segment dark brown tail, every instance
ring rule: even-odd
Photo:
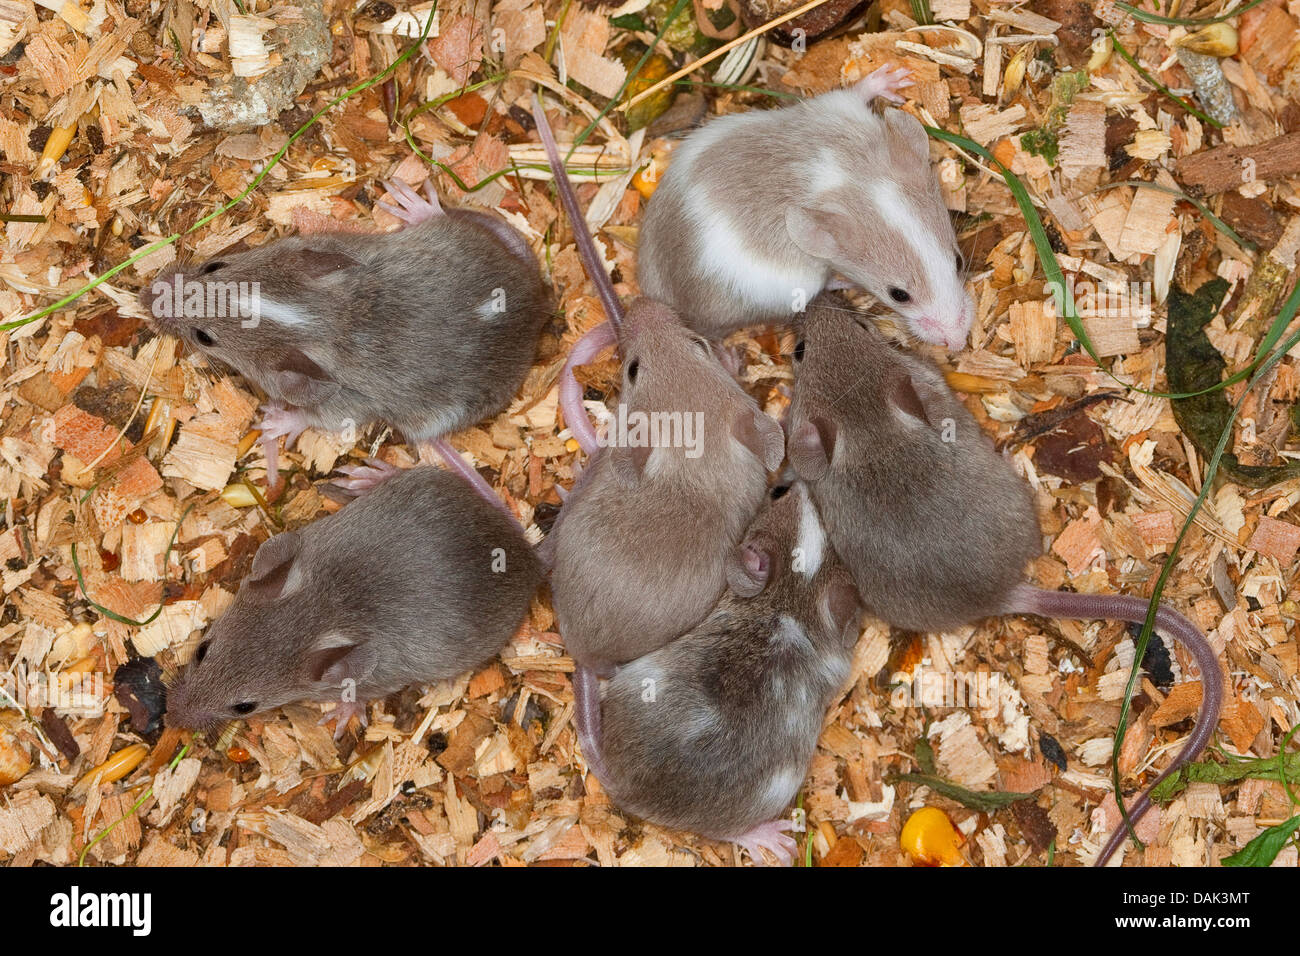
[[[589,279],[594,284],[607,317],[618,332],[622,329],[624,314],[622,306],[604,266],[603,261],[588,230],[583,216],[540,100],[535,93],[533,104],[533,116],[553,173],[559,197],[571,224],[575,237],[575,242]]]
[[[1167,606],[1160,605],[1155,620],[1155,629],[1172,637],[1193,655],[1201,672],[1203,691],[1201,709],[1192,733],[1177,757],[1139,798],[1127,807],[1130,821],[1135,824],[1151,807],[1150,794],[1153,788],[1179,769],[1194,760],[1206,747],[1218,723],[1224,695],[1223,680],[1218,657],[1202,633],[1192,622]],[[1049,618],[1115,620],[1137,623],[1145,622],[1149,603],[1146,599],[1121,595],[1091,595],[1039,589],[1024,584],[1012,592],[1007,612],[1031,614]],[[1102,867],[1127,837],[1127,828],[1122,822],[1108,840],[1095,864]]]

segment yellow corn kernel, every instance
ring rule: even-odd
[[[243,482],[236,482],[228,485],[221,493],[221,498],[228,504],[235,508],[247,508],[257,504],[257,500],[249,488]]]
[[[149,752],[149,748],[143,744],[132,744],[109,757],[105,762],[86,773],[78,782],[76,787],[81,788],[95,782],[96,776],[102,774],[99,783],[113,783],[127,776],[142,762]]]
[[[1032,48],[1032,44],[1026,44],[1012,57],[1004,71],[1002,89],[1002,96],[1004,100],[1009,100],[1017,93],[1025,77],[1027,66]]]
[[[900,836],[900,846],[915,864],[930,866],[964,866],[968,865],[958,849],[965,841],[944,812],[935,807],[923,807],[912,814],[903,826]]]
[[[565,450],[571,453],[579,451],[580,446],[579,442],[573,438],[569,438],[565,443]]]
[[[1237,29],[1227,22],[1209,25],[1193,32],[1182,39],[1177,45],[1201,54],[1222,58],[1234,56],[1239,51],[1239,35]]]
[[[0,716],[0,787],[13,783],[22,777],[31,769],[32,761],[27,747],[18,740],[16,732],[21,719],[15,715],[10,717]]]
[[[42,179],[65,154],[76,132],[76,123],[66,126],[54,127],[47,140],[33,176],[35,180]]]

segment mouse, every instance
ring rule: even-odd
[[[581,664],[574,673],[575,717],[582,757],[617,807],[656,824],[742,845],[757,863],[764,863],[762,848],[788,866],[797,846],[787,832],[795,822],[785,815],[807,775],[827,711],[850,679],[852,651],[860,635],[861,613],[853,579],[828,542],[806,487],[798,482],[778,486],[728,560],[726,591],[705,619],[678,639],[621,667],[607,681]]]
[[[793,360],[795,379],[787,423],[789,467],[806,483],[823,519],[828,538],[851,572],[867,612],[897,628],[935,633],[991,616],[1012,615],[1145,622],[1147,598],[1043,590],[1025,583],[1026,566],[1041,553],[1042,539],[1031,489],[1007,458],[999,454],[932,361],[892,345],[868,316],[850,309],[830,294],[816,300],[797,322]],[[1197,626],[1164,603],[1155,618],[1156,630],[1185,646],[1201,670],[1203,700],[1196,724],[1184,747],[1156,782],[1198,757],[1216,728],[1224,695],[1222,671],[1216,654]],[[1097,862],[1102,866],[1126,837],[1123,826],[1111,836]],[[1150,807],[1149,789],[1126,809],[1134,822]]]
[[[230,608],[212,623],[167,696],[166,724],[213,734],[225,723],[297,701],[336,702],[322,723],[336,718],[336,736],[341,736],[353,713],[364,719],[364,701],[389,695],[407,685],[452,678],[478,667],[499,652],[519,627],[543,578],[540,566],[520,527],[486,502],[457,475],[433,466],[391,469],[366,492],[334,513],[299,529],[273,535],[259,548]]]
[[[541,329],[553,310],[538,261],[524,237],[498,216],[469,209],[443,209],[429,186],[426,199],[396,179],[384,185],[401,206],[380,205],[408,223],[398,231],[372,234],[322,233],[286,237],[249,250],[168,266],[140,294],[154,329],[181,339],[192,349],[237,372],[269,396],[259,426],[270,486],[278,484],[278,440],[290,446],[307,426],[332,431],[386,421],[413,444],[432,443],[445,459],[451,446],[440,439],[498,413],[512,400],[532,363]]]
[[[673,152],[669,166],[648,202],[637,248],[637,277],[642,293],[671,305],[691,328],[715,341],[748,325],[792,324],[797,312],[824,289],[844,283],[864,289],[901,316],[917,339],[956,351],[965,346],[975,311],[964,281],[965,264],[937,178],[931,167],[927,132],[919,121],[902,109],[884,108],[885,101],[902,102],[897,91],[911,83],[906,68],[884,66],[852,85],[781,108],[751,111],[714,118],[689,135]]]
[[[769,472],[778,468],[784,456],[784,432],[722,367],[705,339],[683,326],[674,312],[661,303],[641,296],[625,312],[593,246],[540,102],[535,100],[535,117],[589,278],[597,287],[622,353],[622,385],[616,415],[570,492],[542,548],[550,573],[552,602],[567,651],[602,674],[685,633],[708,613],[725,587],[725,561],[766,498]],[[580,402],[565,424],[588,420]]]

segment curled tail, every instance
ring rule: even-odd
[[[1191,621],[1162,603],[1158,609],[1155,620],[1155,630],[1172,637],[1192,654],[1201,672],[1203,693],[1200,712],[1190,737],[1175,759],[1139,797],[1127,807],[1130,821],[1135,824],[1151,806],[1150,794],[1153,788],[1179,769],[1194,760],[1206,747],[1218,723],[1224,695],[1223,680],[1218,657],[1203,634]],[[1091,595],[1045,590],[1022,584],[1012,592],[1007,612],[1033,614],[1044,617],[1066,619],[1109,619],[1137,623],[1145,622],[1149,603],[1146,599],[1121,595]],[[1127,837],[1127,828],[1122,822],[1108,840],[1097,859],[1095,866],[1103,866]]]
[[[578,741],[587,764],[603,784],[609,780],[599,743],[601,735],[601,704],[599,690],[599,680],[595,672],[583,664],[578,664],[572,678],[575,701],[575,717],[578,733]]]

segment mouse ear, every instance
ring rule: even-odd
[[[925,157],[928,164],[929,158],[929,137],[922,123],[915,117],[901,109],[891,109],[884,111],[883,117],[888,129],[911,151]]]
[[[770,553],[757,540],[742,541],[729,558],[726,570],[726,576],[729,588],[738,595],[745,598],[755,597],[762,592],[770,577],[772,561]]]
[[[847,571],[837,568],[830,576],[820,598],[820,612],[827,629],[839,638],[844,646],[851,647],[858,641],[861,631],[862,603],[855,585]]]
[[[828,419],[817,417],[805,422],[797,428],[790,438],[788,455],[791,463],[799,477],[807,481],[817,481],[824,477],[834,453],[836,433],[834,425]]]
[[[305,656],[308,677],[314,682],[332,685],[340,685],[347,678],[355,679],[359,676],[352,665],[358,648],[358,642],[346,635],[336,632],[329,632],[320,636]]]
[[[787,207],[785,214],[787,234],[796,247],[809,256],[820,259],[833,259],[839,255],[840,249],[829,213],[821,209],[792,205]]]
[[[346,254],[336,251],[306,247],[291,251],[287,256],[291,261],[289,267],[309,279],[318,280],[339,272],[353,268],[361,264],[358,260]]]
[[[251,596],[262,601],[276,600],[289,594],[289,577],[293,562],[301,547],[301,538],[297,532],[287,531],[272,537],[257,550],[250,573],[243,584]]]
[[[943,419],[942,409],[939,403],[941,393],[934,385],[915,372],[905,370],[896,373],[888,389],[887,400],[900,416],[932,428]]]
[[[731,432],[733,437],[757,457],[768,471],[777,471],[785,457],[785,436],[781,425],[757,407],[743,410],[733,421]]]
[[[291,349],[278,362],[273,372],[277,396],[293,406],[311,406],[318,405],[334,396],[341,390],[341,386],[319,365],[300,350]]]

